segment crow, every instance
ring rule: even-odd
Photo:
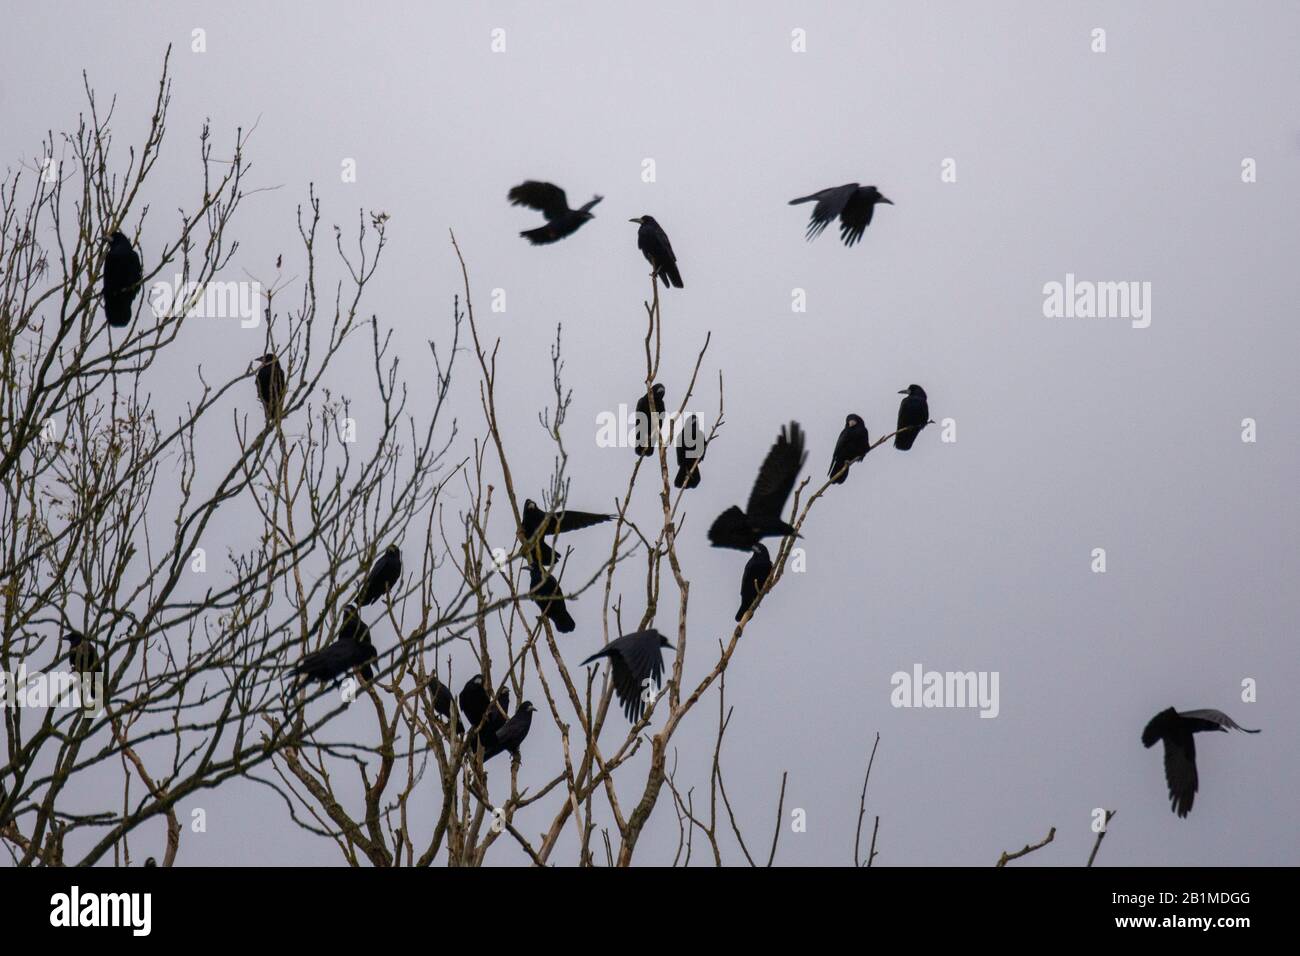
[[[899,433],[895,435],[894,444],[897,449],[906,450],[911,448],[920,430],[924,428],[929,420],[928,400],[924,390],[920,385],[913,384],[898,393],[905,396],[900,403],[897,428]]]
[[[708,530],[711,545],[748,551],[764,537],[794,535],[794,529],[781,518],[781,513],[807,457],[804,447],[804,433],[797,422],[792,422],[784,428],[765,459],[751,491],[746,511],[734,505],[722,513]]]
[[[271,422],[282,413],[282,406],[286,388],[286,376],[276,356],[272,353],[267,353],[261,357],[255,380],[258,397],[264,409],[267,421]]]
[[[837,440],[828,474],[834,484],[842,484],[846,481],[851,463],[862,461],[870,449],[870,440],[867,429],[861,417],[856,414],[849,414],[846,418],[845,425]]]
[[[432,700],[434,711],[450,721],[454,699],[450,690],[446,685],[442,684],[436,676],[431,676],[427,685]]]
[[[464,730],[476,728],[488,710],[489,697],[485,688],[483,674],[475,674],[463,687],[458,699]]]
[[[666,234],[653,217],[647,215],[628,220],[639,224],[638,237],[638,247],[652,266],[654,276],[663,279],[665,286],[684,287],[673,250]]]
[[[373,681],[374,675],[371,663],[377,659],[377,652],[371,640],[370,630],[361,619],[356,605],[350,604],[345,607],[333,642],[317,651],[307,654],[293,669],[293,673],[300,676],[298,687],[313,679],[323,683],[336,680],[354,668],[360,668],[361,675],[365,681]]]
[[[520,236],[526,238],[534,245],[551,244],[572,234],[586,222],[594,217],[590,210],[602,200],[602,196],[596,195],[587,203],[575,211],[569,208],[565,191],[550,183],[529,180],[509,190],[508,197],[512,205],[523,206],[542,212],[548,223],[544,226],[521,232]]]
[[[69,643],[69,648],[67,659],[70,668],[80,674],[93,673],[98,669],[99,663],[98,656],[93,643],[77,630],[69,629],[62,639]]]
[[[759,592],[768,580],[773,567],[768,549],[761,542],[754,545],[753,552],[744,569],[741,586],[741,603],[734,619],[739,622],[756,600]]]
[[[477,673],[464,686],[459,696],[459,703],[463,723],[462,730],[467,734],[472,749],[482,742],[489,740],[491,735],[506,722],[510,698],[509,685],[503,685],[495,694],[495,705],[491,704],[482,675]]]
[[[872,219],[875,205],[881,203],[893,205],[892,201],[882,195],[875,186],[860,187],[856,182],[825,189],[810,195],[791,200],[788,204],[793,205],[816,201],[806,232],[806,238],[810,241],[819,236],[829,223],[839,216],[841,240],[849,248],[859,241]]]
[[[1184,819],[1192,808],[1194,796],[1198,790],[1198,776],[1195,761],[1194,733],[1205,731],[1226,731],[1234,729],[1249,733],[1260,733],[1240,726],[1224,713],[1210,709],[1180,712],[1171,707],[1152,718],[1142,733],[1142,744],[1149,749],[1158,741],[1164,741],[1164,764],[1172,811]]]
[[[653,455],[655,446],[654,436],[661,428],[661,418],[665,409],[664,401],[665,389],[663,385],[656,382],[648,394],[641,396],[636,405],[636,453],[643,457]]]
[[[534,705],[528,701],[523,701],[512,717],[489,735],[486,729],[483,735],[484,753],[485,761],[504,751],[508,751],[514,759],[519,759],[519,748],[530,729]]]
[[[138,293],[143,276],[142,264],[129,239],[121,231],[115,231],[108,240],[109,246],[105,259],[102,286],[105,312],[109,326],[124,327],[130,323],[134,299]]]
[[[556,562],[554,553],[544,540],[553,535],[583,529],[609,520],[614,516],[607,514],[573,511],[543,512],[532,499],[527,499],[524,504],[522,519],[522,528],[527,550],[526,556],[531,563],[535,558],[530,552],[535,548],[539,554],[541,565],[550,566]]]
[[[691,415],[686,418],[679,430],[676,447],[676,456],[678,468],[674,481],[675,487],[688,489],[697,487],[701,480],[700,463],[705,451],[703,438],[700,433],[697,416]]]
[[[641,719],[645,709],[644,692],[649,689],[649,681],[659,687],[664,666],[662,648],[675,649],[661,633],[653,628],[620,636],[582,662],[583,666],[596,662],[603,657],[611,662],[613,685],[628,721],[634,724]]]
[[[530,594],[542,613],[542,617],[550,620],[559,633],[570,633],[575,630],[576,624],[567,610],[563,596],[563,592],[554,576],[548,573],[544,574],[541,568],[535,563],[530,561],[528,566],[530,577]]]
[[[402,562],[400,550],[396,545],[390,545],[373,563],[364,582],[360,602],[361,606],[369,606],[380,600],[393,586],[401,576]]]

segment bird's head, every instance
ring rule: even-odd
[[[758,556],[770,558],[769,552],[766,546],[761,542],[754,545],[751,549],[752,553]]]
[[[665,387],[661,384],[656,383],[653,387],[652,390],[653,395],[658,399],[663,400],[665,393]]]
[[[857,414],[850,414],[846,417],[845,426],[850,428],[863,427],[864,423],[863,419]]]
[[[518,708],[517,713],[521,712],[530,714],[536,711],[536,709],[530,701],[522,701]]]
[[[70,646],[75,647],[84,641],[84,636],[78,631],[70,629],[62,636],[62,640],[69,642]]]
[[[876,186],[868,186],[867,190],[869,197],[873,203],[893,205],[893,202],[878,191]]]
[[[924,399],[927,396],[924,390],[920,385],[913,384],[904,389],[899,391],[899,394],[907,395]]]
[[[120,230],[116,230],[103,240],[110,245],[117,246],[124,244],[129,245],[129,240]]]
[[[386,555],[395,557],[400,555],[400,550],[398,546],[394,544],[390,544],[385,550]]]
[[[535,511],[540,510],[533,499],[530,498],[525,500],[524,505],[524,511]]]
[[[663,634],[659,634],[659,647],[675,650],[675,648]]]

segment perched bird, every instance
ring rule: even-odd
[[[286,389],[286,376],[276,356],[272,353],[267,353],[261,357],[255,380],[258,397],[263,407],[268,422],[272,421],[281,414],[283,400]]]
[[[435,676],[431,676],[427,687],[432,700],[434,711],[450,721],[452,714],[452,708],[454,700],[451,690]]]
[[[93,673],[98,669],[99,662],[97,653],[92,642],[84,637],[82,633],[76,630],[69,629],[62,639],[68,642],[70,648],[67,655],[68,664],[70,668],[80,674]]]
[[[506,722],[510,698],[509,685],[503,685],[495,694],[495,702],[489,697],[483,676],[477,673],[464,686],[459,696],[459,702],[462,719],[462,730],[470,735],[471,747],[476,746],[480,740],[485,740]]]
[[[900,401],[897,430],[894,441],[895,447],[901,450],[907,450],[911,448],[920,430],[924,428],[929,420],[928,400],[924,390],[920,385],[913,384],[904,390],[900,390],[899,394],[906,396]]]
[[[138,293],[143,276],[142,264],[129,239],[121,231],[115,231],[108,240],[109,246],[105,259],[102,286],[105,311],[108,323],[111,327],[124,327],[130,323],[134,299]]]
[[[636,405],[636,453],[642,457],[653,455],[655,446],[654,435],[661,429],[661,419],[665,409],[664,401],[665,389],[662,384],[655,383],[649,393],[641,396]]]
[[[850,183],[842,186],[825,189],[810,195],[791,200],[788,204],[793,205],[816,201],[806,232],[806,238],[810,241],[819,236],[829,223],[839,217],[841,240],[849,248],[859,241],[872,219],[875,205],[881,203],[893,205],[892,201],[882,195],[875,186],[860,186],[856,183]]]
[[[755,481],[745,511],[734,505],[722,513],[709,529],[708,536],[712,546],[749,550],[764,537],[794,535],[794,528],[781,518],[781,513],[807,457],[804,447],[804,433],[797,422],[791,422],[788,427],[783,427],[780,436],[769,452]]]
[[[648,689],[647,681],[652,681],[655,687],[659,687],[664,666],[662,648],[674,649],[665,637],[654,628],[621,636],[582,662],[584,666],[607,657],[611,664],[614,688],[628,721],[634,723],[640,720],[645,708],[643,692]]]
[[[345,607],[333,642],[317,651],[307,654],[293,669],[293,673],[300,676],[299,686],[311,680],[326,682],[336,680],[359,666],[361,675],[367,681],[373,680],[374,674],[370,663],[377,660],[377,652],[372,642],[369,627],[361,620],[357,607],[351,603]]]
[[[1194,796],[1198,790],[1198,775],[1196,767],[1193,734],[1197,732],[1238,730],[1248,733],[1260,733],[1240,726],[1224,713],[1210,709],[1180,712],[1171,707],[1152,718],[1142,733],[1142,744],[1149,749],[1158,741],[1163,740],[1165,773],[1171,802],[1171,809],[1181,818],[1185,818],[1192,808]]]
[[[555,554],[546,543],[545,539],[557,534],[583,529],[610,520],[613,516],[608,514],[592,513],[570,510],[555,512],[543,512],[532,499],[527,499],[524,504],[522,519],[523,538],[529,543],[529,552],[534,548],[540,553],[540,560],[543,565],[549,566],[555,564]],[[531,563],[535,557],[528,553],[528,559]]]
[[[753,554],[747,562],[743,574],[741,586],[741,603],[735,617],[738,623],[757,599],[758,593],[766,583],[773,567],[768,549],[761,542],[754,545],[752,549]]]
[[[400,550],[396,545],[390,545],[373,563],[364,582],[360,602],[362,606],[369,606],[380,600],[393,586],[401,576],[402,562]]]
[[[835,484],[842,484],[846,481],[851,463],[862,461],[870,449],[870,440],[867,429],[861,417],[856,414],[849,414],[846,418],[845,425],[837,440],[828,474]],[[844,471],[833,478],[842,467]]]
[[[653,217],[647,215],[628,220],[639,224],[638,237],[638,247],[652,266],[654,275],[664,281],[665,285],[680,288],[684,287],[677,265],[676,258],[666,234]]]
[[[540,610],[543,618],[549,619],[559,633],[570,633],[577,627],[567,609],[562,590],[554,576],[548,573],[544,574],[541,568],[533,562],[529,562],[530,586],[530,594]]]
[[[522,701],[514,715],[502,725],[489,735],[486,731],[482,736],[485,761],[504,751],[509,751],[513,758],[518,759],[520,746],[530,730],[532,715],[535,709],[530,701]]]
[[[690,489],[698,486],[701,480],[700,463],[705,451],[705,442],[700,433],[697,416],[691,415],[686,418],[679,430],[676,447],[677,472],[674,481],[675,487]]]
[[[462,719],[463,729],[471,729],[477,727],[486,713],[489,703],[489,696],[485,688],[483,674],[475,674],[463,687],[458,699]]]
[[[544,226],[521,232],[520,235],[536,245],[553,243],[572,234],[586,222],[594,217],[590,210],[604,198],[598,194],[577,210],[569,209],[565,191],[551,183],[529,180],[512,188],[507,195],[512,205],[528,207],[542,212],[548,223]]]

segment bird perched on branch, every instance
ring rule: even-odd
[[[753,486],[746,509],[733,506],[722,513],[709,529],[708,536],[712,546],[749,550],[764,537],[794,535],[795,529],[781,518],[781,514],[807,456],[804,446],[804,434],[798,422],[792,422],[784,428],[765,459]]]
[[[282,413],[282,406],[286,388],[286,376],[275,354],[267,353],[261,357],[255,380],[258,397],[263,407],[267,421],[271,422]]]
[[[471,747],[477,746],[479,741],[484,741],[507,721],[510,698],[509,686],[505,684],[497,691],[494,701],[489,695],[483,676],[477,673],[464,686],[459,696],[459,702],[463,723],[462,730],[470,736]]]
[[[452,713],[453,695],[449,688],[440,681],[436,676],[431,676],[427,688],[433,704],[434,711],[450,721]]]
[[[806,238],[810,241],[819,236],[829,223],[839,217],[841,240],[849,248],[859,241],[872,219],[875,206],[880,203],[893,205],[892,201],[883,196],[875,186],[859,186],[856,182],[825,189],[815,193],[789,201],[789,205],[816,202],[806,232]]]
[[[912,384],[906,389],[900,390],[899,394],[904,395],[899,408],[897,430],[894,441],[895,447],[901,450],[907,450],[911,448],[918,434],[927,424],[929,420],[928,400],[924,390],[920,385]]]
[[[569,208],[565,191],[552,183],[528,180],[510,189],[508,197],[512,205],[527,207],[542,212],[547,221],[546,225],[519,233],[535,245],[550,244],[569,236],[594,216],[590,211],[604,198],[598,194],[577,210]]]
[[[663,280],[666,286],[680,288],[684,287],[673,250],[666,234],[653,217],[646,215],[628,220],[639,224],[638,237],[638,247],[652,266],[654,276]]]
[[[653,455],[655,446],[654,435],[661,429],[661,422],[665,407],[664,401],[665,389],[662,384],[655,383],[649,393],[642,395],[635,406],[636,418],[636,442],[635,446],[637,454],[643,457]]]
[[[361,620],[357,607],[351,604],[345,606],[333,643],[307,655],[293,669],[293,673],[300,676],[298,687],[313,679],[323,683],[336,680],[356,668],[360,668],[361,677],[368,682],[375,678],[371,663],[377,659],[377,652],[372,642],[369,627]]]
[[[374,604],[388,593],[401,576],[402,564],[400,549],[395,545],[390,545],[373,563],[364,582],[360,599],[360,605],[367,606]]]
[[[567,610],[562,589],[553,575],[546,573],[535,563],[529,561],[530,587],[530,595],[540,610],[543,618],[549,619],[559,633],[570,633],[576,629],[576,623]]]
[[[837,440],[828,476],[836,484],[842,484],[846,481],[851,463],[861,462],[870,449],[870,437],[862,418],[856,414],[849,414],[846,418],[845,425]],[[842,467],[844,472],[837,475]]]
[[[611,665],[613,686],[628,721],[634,724],[641,719],[647,702],[646,697],[651,684],[659,688],[664,667],[662,649],[673,647],[661,633],[653,628],[620,636],[582,662],[583,666],[596,662],[601,658],[607,658]]]
[[[697,487],[701,480],[700,464],[705,450],[705,442],[700,432],[698,418],[692,414],[686,418],[679,430],[676,446],[676,457],[678,469],[674,481],[675,487],[688,489]]]
[[[98,669],[99,659],[93,643],[77,630],[69,629],[61,638],[69,644],[67,658],[68,664],[71,669],[80,674],[93,673]]]
[[[502,752],[508,751],[514,759],[518,759],[520,746],[530,730],[534,705],[528,701],[523,701],[514,714],[502,725],[489,734],[485,731],[482,737],[484,748],[484,761],[488,760]]]
[[[108,323],[111,327],[124,327],[130,323],[134,299],[138,293],[143,276],[142,264],[129,239],[121,231],[114,231],[108,241],[108,250],[105,258],[102,287],[105,311]]]
[[[1198,790],[1198,777],[1193,733],[1211,731],[1227,732],[1230,728],[1251,734],[1260,732],[1242,727],[1221,711],[1210,709],[1180,712],[1171,707],[1151,718],[1142,734],[1142,744],[1149,749],[1158,741],[1163,741],[1165,772],[1172,809],[1180,818],[1185,818],[1192,808],[1194,797]]]
[[[754,545],[751,556],[744,569],[741,586],[741,603],[734,619],[739,622],[757,599],[759,591],[763,588],[772,572],[773,567],[770,555],[765,545],[760,542]]]
[[[526,499],[521,520],[523,535],[526,543],[525,555],[531,564],[538,558],[543,566],[552,566],[555,562],[555,554],[544,540],[554,535],[583,529],[612,519],[612,515],[571,510],[545,512],[531,499]],[[533,554],[534,548],[538,554]]]

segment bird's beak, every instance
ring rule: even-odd
[[[632,218],[627,221],[631,222],[641,224],[643,220],[639,218]]]
[[[898,394],[903,395],[909,394],[907,389],[902,389],[904,390],[899,390]]]
[[[676,650],[675,646],[670,643],[664,645],[669,649]]]
[[[887,198],[882,196],[879,201],[879,202],[892,205],[894,204],[891,200]]]

